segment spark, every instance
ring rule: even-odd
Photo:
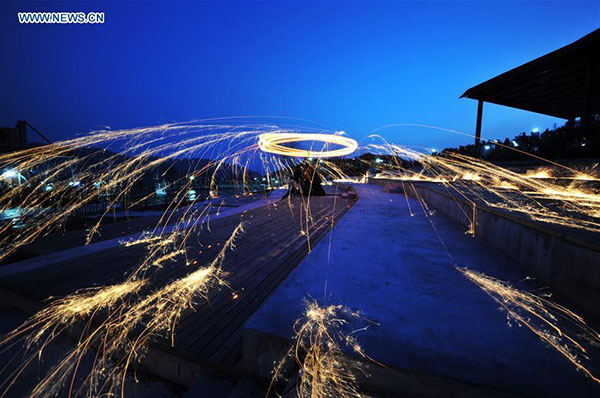
[[[77,395],[123,394],[125,377],[131,364],[142,358],[150,340],[162,336],[174,343],[176,326],[183,313],[194,308],[196,301],[208,298],[210,291],[227,286],[227,276],[222,269],[225,253],[234,249],[234,241],[244,230],[239,224],[211,263],[198,266],[198,261],[189,257],[187,242],[204,228],[210,230],[209,215],[224,204],[210,201],[225,195],[219,176],[236,186],[243,197],[252,195],[251,186],[271,187],[287,180],[299,158],[316,158],[315,167],[329,181],[359,183],[367,182],[367,175],[350,176],[328,158],[353,154],[358,148],[358,143],[340,133],[316,129],[289,129],[263,124],[237,124],[213,121],[168,124],[128,130],[100,131],[63,142],[0,156],[0,165],[5,170],[36,171],[22,177],[23,183],[0,192],[0,213],[28,203],[19,214],[19,229],[12,223],[0,224],[0,260],[4,260],[23,246],[64,226],[67,221],[87,206],[98,204],[102,211],[96,224],[89,229],[86,245],[98,234],[104,217],[112,211],[134,209],[137,204],[160,197],[167,207],[152,228],[135,239],[121,242],[124,247],[144,246],[148,253],[122,283],[81,290],[63,298],[56,299],[1,341],[0,346],[25,341],[25,348],[34,351],[17,370],[17,377],[59,334],[79,334],[78,342],[34,388],[31,398],[60,395],[60,388],[71,380],[68,396]],[[464,212],[471,222],[470,233],[475,234],[475,209],[479,203],[509,211],[518,211],[536,220],[600,233],[600,200],[598,194],[576,186],[562,187],[533,172],[522,175],[479,159],[444,152],[431,155],[386,142],[382,145],[370,145],[360,149],[379,151],[389,156],[383,161],[364,161],[368,169],[376,169],[375,178],[395,179],[413,188],[419,182],[435,183],[467,200],[473,207],[473,212]],[[296,323],[294,357],[301,370],[297,387],[299,396],[360,396],[356,388],[355,369],[339,358],[343,345],[360,356],[368,358],[351,334],[341,330],[360,315],[340,306],[321,307],[314,302],[308,303],[303,319]],[[153,275],[180,262],[187,265],[188,274],[161,287],[153,286]],[[173,180],[165,177],[173,159],[212,159],[206,164],[197,164]],[[310,244],[309,225],[314,222],[310,209],[310,198],[300,198],[301,214],[299,232]],[[87,352],[96,353],[93,367],[77,391],[72,391],[81,360]],[[156,175],[157,186],[140,198],[131,194],[147,173]],[[297,142],[319,142],[323,147],[300,150],[284,145]],[[120,148],[100,158],[84,154],[91,148],[99,149]],[[258,178],[249,173],[249,165],[258,160],[265,172]],[[574,180],[596,180],[591,174],[571,171]],[[402,166],[403,158],[418,163],[418,171]],[[206,186],[206,196],[189,194],[200,185]],[[240,296],[232,292],[233,301]],[[329,149],[336,144],[341,149]]]
[[[574,182],[582,174],[596,180],[590,173],[582,173],[564,166],[553,164],[554,169],[547,167],[540,168],[521,174],[483,160],[456,153],[446,152],[433,156],[387,142],[378,136],[372,136],[383,140],[383,144],[370,144],[367,148],[371,151],[390,154],[394,157],[394,165],[377,174],[374,178],[398,180],[403,183],[430,182],[437,182],[450,193],[462,198],[475,209],[478,203],[506,211],[521,213],[532,220],[600,233],[600,194],[576,185],[562,186],[554,181],[555,169],[560,169],[570,173]],[[423,170],[416,172],[402,166],[400,158],[418,162]],[[469,230],[473,232],[477,229],[474,216],[464,213],[470,223]],[[405,187],[404,192],[415,191]]]
[[[153,236],[149,234],[143,234],[140,238],[132,240],[128,240],[120,241],[120,244],[126,247],[151,243],[161,240],[161,236]]]
[[[26,349],[34,352],[16,369],[17,376],[37,357],[41,357],[43,350],[59,335],[66,332],[79,323],[84,322],[78,343],[73,350],[69,351],[33,389],[29,396],[33,398],[55,396],[65,383],[71,380],[68,396],[72,396],[72,390],[79,363],[87,352],[96,350],[93,367],[82,383],[81,389],[87,386],[89,396],[104,393],[110,396],[120,392],[123,397],[126,374],[132,361],[140,360],[146,350],[150,339],[168,332],[173,345],[175,328],[183,312],[192,308],[197,298],[207,298],[209,290],[220,285],[226,285],[222,268],[226,252],[234,248],[236,239],[244,230],[241,222],[234,230],[217,255],[210,263],[173,282],[153,291],[145,292],[148,288],[148,279],[137,279],[137,273],[133,273],[128,280],[120,284],[94,289],[87,289],[54,301],[0,341],[0,346],[11,344],[23,340],[27,342]],[[12,383],[10,383],[2,395],[6,394]],[[105,316],[99,316],[103,310]]]
[[[459,178],[469,181],[477,181],[481,180],[480,176],[471,172],[467,172]]]
[[[243,223],[239,224],[227,241],[218,244],[219,251],[213,261],[203,266],[189,256],[186,243],[192,234],[208,224],[212,204],[199,206],[204,198],[190,197],[191,186],[198,181],[206,181],[208,198],[219,198],[218,173],[233,172],[232,179],[242,179],[240,192],[247,195],[248,167],[257,156],[266,172],[265,183],[269,188],[272,181],[282,181],[294,166],[294,157],[268,153],[268,137],[277,138],[270,144],[281,145],[280,138],[323,142],[323,150],[310,152],[315,157],[337,156],[343,152],[352,153],[357,146],[356,141],[338,134],[317,133],[301,135],[274,126],[256,125],[199,124],[189,123],[116,131],[100,131],[59,143],[0,156],[0,164],[9,169],[34,170],[26,184],[0,192],[0,209],[6,210],[16,203],[28,203],[21,216],[25,227],[14,231],[9,224],[0,226],[4,233],[0,238],[0,260],[9,256],[21,247],[57,229],[86,205],[99,203],[101,217],[89,231],[85,243],[90,243],[99,230],[103,217],[117,208],[127,209],[160,195],[169,197],[166,208],[152,229],[133,239],[119,242],[125,247],[144,246],[148,254],[121,284],[84,289],[53,301],[1,341],[0,346],[23,342],[27,355],[15,372],[2,386],[5,396],[18,377],[58,336],[69,334],[79,335],[76,346],[64,355],[36,385],[28,396],[37,398],[59,395],[70,396],[123,395],[128,368],[143,358],[150,340],[162,336],[174,343],[176,325],[184,312],[193,308],[199,299],[208,299],[209,292],[227,284],[222,265],[227,251],[234,249],[236,237],[243,233]],[[181,157],[214,159],[196,169],[192,168],[174,181],[164,178],[164,169],[172,167],[170,161]],[[167,263],[175,264],[182,260],[192,270],[185,276],[159,288],[154,286],[154,273],[162,272]],[[158,188],[130,202],[129,196],[134,186],[147,172],[163,176]],[[343,178],[344,174],[333,163],[322,161],[316,167],[330,178]],[[308,226],[313,222],[308,199],[300,204],[306,214],[299,230],[309,241]],[[92,368],[75,387],[82,358],[89,353],[94,357]],[[119,146],[119,150],[98,158],[98,147]],[[341,150],[327,151],[329,144],[345,146]],[[232,299],[237,299],[240,294],[233,292]],[[90,156],[88,148],[96,148]],[[53,190],[43,190],[50,184]]]
[[[593,181],[597,180],[597,179],[587,174],[582,173],[578,173],[575,177],[576,180],[589,181]]]
[[[291,357],[299,368],[296,384],[297,397],[302,398],[323,398],[327,397],[358,398],[364,396],[358,391],[356,372],[364,372],[358,364],[345,358],[342,347],[346,347],[363,358],[368,358],[354,336],[357,331],[365,330],[365,327],[348,332],[346,330],[351,323],[364,318],[360,313],[339,305],[321,306],[315,301],[305,301],[305,310],[302,318],[298,319],[294,325],[295,335],[292,346],[285,356],[275,367],[271,384],[269,391],[273,388],[275,383],[283,377]]]
[[[528,170],[524,176],[525,178],[542,179],[548,179],[553,177],[553,170],[548,168],[537,168],[539,169],[532,170]]]
[[[568,360],[573,365],[596,383],[600,383],[600,378],[584,365],[584,361],[589,360],[587,351],[582,340],[595,346],[600,345],[600,335],[586,324],[584,319],[566,308],[547,299],[528,292],[517,289],[505,282],[465,268],[457,267],[455,268],[479,287],[506,311],[509,319],[527,327],[533,333]],[[567,321],[577,332],[572,332],[566,328],[560,326],[560,320]]]

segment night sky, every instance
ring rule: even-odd
[[[12,126],[20,119],[25,119],[55,141],[106,126],[116,129],[204,118],[241,115],[280,115],[315,120],[360,140],[375,128],[392,123],[422,123],[474,133],[476,101],[458,98],[467,88],[578,39],[600,26],[600,2],[454,2],[334,3],[248,2],[224,3],[166,2],[109,2],[19,2],[3,0],[1,6],[0,126]],[[564,124],[564,120],[487,104],[484,110],[483,137],[501,138],[538,128]],[[104,25],[18,25],[17,11],[104,11],[107,19]],[[394,143],[438,148],[472,142],[469,138],[423,129],[405,127],[381,130],[381,134]]]

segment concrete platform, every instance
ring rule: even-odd
[[[600,396],[600,386],[576,371],[564,357],[545,345],[526,328],[508,324],[506,314],[498,310],[497,304],[475,285],[456,271],[431,224],[416,200],[396,194],[385,193],[381,187],[357,184],[359,200],[330,233],[314,249],[247,322],[244,333],[244,359],[246,371],[260,377],[268,377],[274,360],[293,334],[293,322],[302,315],[304,298],[311,297],[327,304],[342,304],[360,311],[380,324],[356,335],[366,354],[390,367],[386,369],[371,366],[373,376],[367,382],[367,388],[398,394],[429,396],[504,396],[512,394],[536,396]],[[437,211],[430,219],[456,263],[525,288],[540,287],[522,280],[526,277],[523,268],[489,245],[464,233],[464,227]]]
[[[547,222],[533,220],[525,213],[490,207],[466,190],[459,187],[461,194],[439,184],[424,182],[404,184],[398,181],[374,180],[377,184],[383,184],[386,190],[402,193],[405,186],[408,196],[418,196],[432,208],[443,213],[455,221],[469,228],[474,214],[476,236],[505,254],[526,269],[530,273],[572,301],[582,310],[578,311],[596,325],[600,324],[600,256],[600,234],[582,229],[563,226]],[[554,206],[556,211],[560,211],[552,201],[546,201],[545,205]],[[463,194],[475,203],[476,207],[464,198]]]

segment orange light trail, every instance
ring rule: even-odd
[[[366,183],[366,177],[348,175],[329,158],[351,155],[359,148],[358,142],[339,133],[329,134],[313,129],[304,132],[265,125],[228,125],[215,122],[210,124],[172,124],[128,130],[102,131],[64,142],[0,156],[0,163],[9,170],[41,169],[38,173],[0,193],[0,211],[6,211],[27,202],[22,214],[23,226],[16,230],[10,222],[0,226],[0,260],[5,259],[21,247],[57,229],[85,205],[97,203],[105,208],[96,224],[90,229],[86,243],[91,243],[105,216],[122,204],[125,211],[139,203],[157,196],[157,192],[149,193],[132,203],[125,200],[145,174],[151,173],[161,179],[177,158],[210,159],[207,164],[189,168],[187,175],[165,183],[164,188],[172,191],[172,200],[153,228],[134,240],[121,242],[123,246],[145,245],[148,253],[138,266],[119,284],[82,290],[55,301],[0,341],[0,347],[24,341],[27,349],[38,350],[26,358],[15,377],[58,335],[77,325],[86,324],[79,343],[32,391],[31,398],[56,395],[63,384],[76,378],[78,365],[84,353],[96,350],[100,355],[92,372],[85,377],[81,392],[101,391],[109,395],[123,395],[125,376],[130,365],[141,358],[152,336],[168,335],[173,343],[176,324],[184,312],[191,309],[213,289],[226,285],[226,275],[221,268],[227,250],[234,250],[234,239],[243,232],[241,222],[211,263],[197,266],[186,276],[157,289],[149,283],[154,273],[162,272],[167,264],[180,262],[192,267],[198,264],[188,251],[187,242],[201,232],[202,224],[210,231],[208,217],[215,206],[203,197],[188,198],[194,182],[204,178],[211,199],[219,196],[219,173],[245,192],[252,183],[249,165],[258,157],[265,171],[262,185],[272,188],[272,181],[285,181],[300,158],[320,158],[315,167],[323,177],[336,182]],[[596,232],[600,231],[600,194],[575,185],[564,187],[545,180],[553,175],[535,172],[523,175],[481,160],[457,154],[425,155],[394,144],[364,147],[389,153],[394,165],[366,162],[368,170],[375,169],[376,178],[396,179],[411,186],[416,182],[438,183],[447,190],[454,190],[472,204],[471,233],[475,233],[475,202],[511,211],[519,211],[535,220]],[[347,345],[357,354],[366,357],[352,336],[342,332],[340,326],[359,315],[339,306],[321,307],[315,302],[307,304],[305,315],[296,325],[295,359],[301,370],[298,396],[360,397],[352,369],[337,359],[341,345]],[[528,319],[518,314],[523,310],[554,324],[538,303],[555,311],[560,309],[551,303],[534,298],[482,275],[459,269],[464,275],[502,303],[510,302],[511,315],[520,321]],[[581,344],[568,340],[581,353],[576,357],[561,349],[561,341],[532,326],[532,331],[549,343],[581,370],[579,358],[586,353]],[[300,234],[308,236],[308,225],[313,222],[309,198],[301,198],[302,212]],[[119,153],[110,153],[98,159],[82,150],[111,145],[123,148]],[[296,149],[285,144],[322,142],[321,150]],[[418,172],[402,166],[400,159],[409,159],[418,164]],[[592,175],[577,173],[575,180],[599,180]],[[13,182],[12,171],[3,177],[6,184]],[[562,311],[563,316],[579,321],[575,314]],[[6,394],[9,387],[0,386],[0,394]],[[586,329],[591,340],[599,336]],[[241,297],[237,292],[232,292],[232,301]],[[597,376],[589,371],[587,375],[598,381]],[[551,331],[561,332],[550,324]]]
[[[296,157],[320,158],[339,157],[349,155],[356,151],[358,147],[358,143],[353,139],[334,134],[312,133],[264,133],[259,136],[259,147],[262,151],[285,156]],[[298,149],[283,145],[298,142],[310,142],[314,141],[323,142],[325,147],[330,144],[339,145],[343,147],[339,149],[318,151]]]

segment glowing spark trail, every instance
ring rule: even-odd
[[[583,341],[578,342],[575,334],[586,343],[598,346],[600,342],[600,334],[588,326],[581,317],[565,308],[549,300],[515,288],[505,282],[465,268],[456,267],[456,269],[478,286],[507,312],[507,316],[521,325],[525,326],[546,343],[570,361],[576,368],[584,373],[596,383],[600,383],[600,378],[584,365],[584,361],[589,359]],[[559,320],[566,320],[577,332],[572,332],[559,326]]]
[[[409,183],[418,182],[437,182],[447,190],[463,198],[474,207],[479,203],[506,211],[518,212],[533,220],[571,228],[600,232],[600,194],[575,184],[580,181],[599,181],[591,175],[565,168],[574,182],[568,186],[562,186],[550,180],[554,173],[548,168],[538,169],[523,175],[483,160],[451,152],[444,152],[434,156],[426,154],[387,142],[378,136],[371,137],[383,140],[383,144],[371,144],[363,149],[371,152],[387,154],[392,157],[394,164],[388,166],[374,177],[378,178],[396,180]],[[402,166],[400,159],[407,159],[418,163],[421,169],[417,172]],[[471,230],[475,231],[476,220],[471,219]]]
[[[354,140],[350,138],[338,135],[326,134],[309,134],[279,133],[264,133],[259,136],[259,147],[262,151],[282,155],[294,157],[324,158],[331,157],[339,157],[351,154],[358,148],[358,143]],[[302,142],[305,141],[318,141],[327,144],[334,144],[342,146],[342,149],[318,151],[297,149],[282,145],[287,143]]]
[[[288,363],[288,358],[293,358],[299,367],[296,389],[298,398],[324,398],[329,397],[352,398],[364,397],[358,390],[356,382],[356,372],[361,370],[355,362],[350,363],[344,356],[341,346],[346,346],[363,358],[368,358],[365,354],[353,335],[357,331],[351,332],[344,332],[344,328],[352,322],[364,318],[358,313],[341,306],[333,306],[321,307],[316,301],[306,302],[306,308],[303,317],[296,322],[294,329],[296,333],[293,345],[284,359],[276,365],[272,385],[281,377]]]
[[[201,231],[210,229],[210,216],[221,209],[228,189],[243,198],[285,185],[301,158],[315,158],[313,180],[317,174],[328,181],[366,182],[366,174],[352,175],[333,159],[354,153],[359,148],[356,140],[322,129],[298,127],[289,128],[257,123],[234,123],[230,120],[211,120],[113,131],[103,130],[62,142],[0,156],[0,214],[18,214],[17,218],[0,220],[0,261],[7,261],[23,247],[90,214],[97,216],[84,241],[92,244],[110,214],[134,212],[144,204],[159,205],[161,212],[153,226],[134,240],[121,242],[128,251],[143,247],[147,253],[119,284],[83,289],[55,300],[0,341],[0,347],[23,343],[28,352],[16,370],[0,386],[4,397],[27,366],[39,357],[57,336],[67,334],[79,337],[77,343],[38,383],[28,397],[124,395],[125,378],[131,365],[141,359],[153,338],[162,336],[174,341],[175,328],[182,315],[213,290],[228,285],[222,267],[226,252],[233,249],[235,239],[244,231],[241,222],[232,232],[212,261],[201,266],[189,251],[190,241],[201,241]],[[475,207],[482,203],[502,210],[520,212],[533,220],[600,233],[600,195],[580,184],[599,180],[595,176],[566,168],[574,182],[568,186],[555,184],[551,170],[523,175],[481,160],[450,152],[432,156],[383,141],[383,145],[368,145],[360,149],[386,155],[385,160],[356,160],[379,178],[394,179],[413,187],[404,191],[407,196],[417,183],[436,183],[473,205],[470,231],[475,234]],[[295,323],[297,335],[291,352],[300,370],[297,386],[298,397],[359,397],[353,368],[340,359],[342,346],[367,359],[351,333],[342,330],[360,315],[339,306],[322,307],[308,302],[303,319]],[[555,314],[568,319],[585,331],[590,341],[598,342],[598,335],[585,326],[578,316],[548,301],[524,293],[482,275],[459,269],[501,304],[513,318],[526,325],[595,381],[599,380],[579,361],[586,353],[583,345],[554,325]],[[308,226],[314,223],[309,197],[300,197],[299,233],[309,241]],[[157,287],[158,277],[185,263],[186,275]],[[86,353],[94,357],[92,369],[84,375],[80,367]],[[547,330],[536,327],[522,311],[547,326]],[[311,143],[310,149],[297,149],[285,144]],[[282,362],[275,373],[280,376],[285,367]],[[258,163],[261,173],[251,170]]]
[[[81,330],[78,344],[59,361],[55,366],[32,390],[30,397],[50,397],[59,393],[63,385],[71,378],[71,386],[67,396],[74,395],[73,386],[81,360],[88,351],[97,350],[92,368],[75,395],[87,388],[87,396],[124,394],[126,375],[132,361],[141,359],[151,338],[168,331],[173,345],[175,327],[183,312],[192,308],[197,298],[206,298],[209,290],[216,286],[225,284],[222,266],[227,250],[233,249],[235,240],[243,231],[243,224],[239,223],[212,262],[163,287],[147,293],[142,290],[149,282],[144,279],[138,279],[135,272],[127,281],[120,284],[96,289],[88,289],[54,301],[0,341],[0,345],[14,344],[24,339],[28,350],[34,352],[15,370],[16,375],[21,374],[34,359],[41,356],[43,351],[57,336],[78,326]],[[7,393],[12,383],[8,384],[2,396]]]

